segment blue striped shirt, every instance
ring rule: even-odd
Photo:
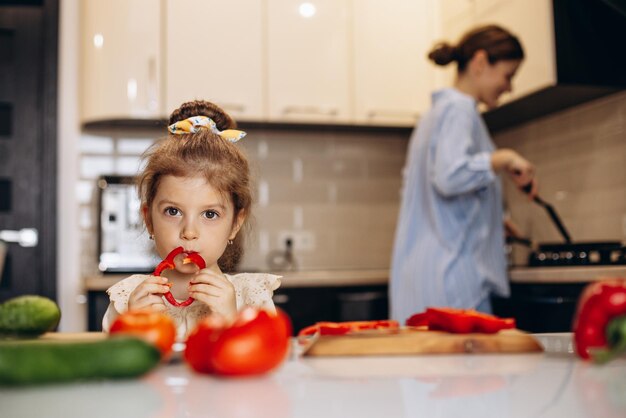
[[[509,295],[504,246],[502,195],[500,180],[491,169],[491,155],[495,148],[482,118],[478,111],[475,99],[453,88],[447,88],[433,93],[433,105],[420,121],[411,138],[404,173],[403,196],[396,230],[390,281],[391,317],[400,321],[430,306],[446,306],[460,308],[475,308],[493,292],[503,295]]]

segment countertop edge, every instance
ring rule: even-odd
[[[529,267],[514,268],[509,271],[510,283],[582,283],[600,280],[605,278],[626,277],[626,266],[573,266],[571,267],[547,267],[543,268]]]

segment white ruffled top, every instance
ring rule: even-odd
[[[226,278],[233,284],[236,294],[236,305],[238,310],[245,306],[249,306],[267,310],[276,311],[272,299],[273,293],[280,285],[280,276],[264,273],[241,273],[233,275],[224,274]],[[109,288],[107,292],[110,298],[110,304],[103,318],[102,326],[104,331],[108,332],[112,323],[118,315],[128,310],[128,300],[130,295],[135,288],[150,276],[137,274],[122,280]],[[195,327],[198,321],[210,313],[210,309],[202,303],[195,302],[186,307],[176,307],[166,302],[167,312],[173,319],[177,327],[177,338],[182,341]]]

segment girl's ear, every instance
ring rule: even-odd
[[[237,234],[243,225],[244,222],[247,216],[245,210],[240,210],[240,212],[235,217],[229,238],[230,240],[234,240]]]
[[[144,204],[141,208],[141,213],[149,235],[153,235],[153,231],[151,219],[148,207]]]

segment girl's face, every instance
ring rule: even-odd
[[[147,229],[154,237],[157,252],[161,258],[165,258],[169,252],[181,245],[186,252],[198,252],[204,259],[209,269],[219,271],[217,261],[223,253],[230,239],[234,239],[246,216],[241,213],[233,224],[234,208],[231,200],[220,193],[208,183],[204,177],[176,177],[168,174],[160,179],[158,189],[151,208],[144,210]],[[177,270],[181,273],[192,273],[197,270],[194,264],[183,265],[177,262]]]
[[[501,60],[491,64],[486,62],[481,71],[477,80],[479,100],[483,103],[490,109],[497,107],[499,98],[503,93],[512,91],[512,79],[521,64],[521,60]]]

